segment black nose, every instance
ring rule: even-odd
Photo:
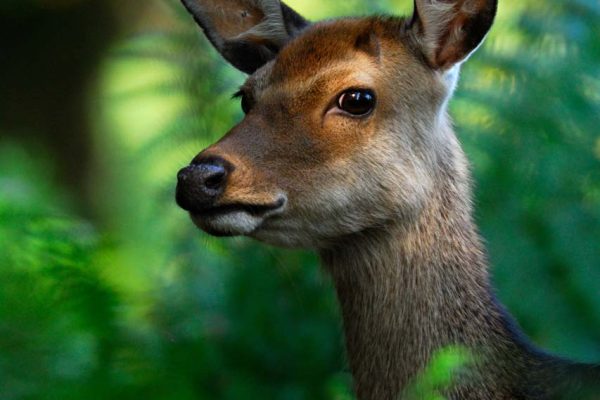
[[[231,167],[228,162],[220,158],[211,157],[209,158],[201,158],[193,161],[191,165],[180,170],[178,174],[178,182],[176,192],[176,200],[178,205],[185,210],[192,212],[200,212],[211,207],[222,194],[225,188],[227,180]]]

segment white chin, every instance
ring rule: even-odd
[[[233,211],[231,212],[207,216],[196,216],[192,215],[193,222],[201,229],[211,234],[221,236],[230,236],[249,235],[259,228],[264,220],[263,217],[253,215],[244,211]]]

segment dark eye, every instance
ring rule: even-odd
[[[248,95],[244,94],[241,97],[241,107],[244,113],[247,114],[250,112],[252,105],[251,99],[250,99]]]
[[[338,107],[342,110],[354,116],[364,116],[372,112],[375,106],[376,100],[374,92],[370,90],[356,89],[352,89],[343,93],[338,100]]]

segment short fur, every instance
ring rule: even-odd
[[[192,211],[193,222],[206,231],[220,235],[246,235],[276,245],[316,249],[334,281],[343,315],[349,360],[359,400],[392,400],[402,396],[430,361],[435,352],[448,346],[463,346],[473,352],[473,362],[445,394],[451,399],[559,399],[568,390],[576,390],[584,377],[598,383],[598,368],[573,364],[545,355],[530,345],[495,298],[490,284],[486,256],[472,217],[469,167],[446,113],[446,105],[456,84],[460,64],[479,46],[492,23],[496,10],[496,0],[417,0],[413,19],[375,17],[322,22],[310,25],[285,5],[272,21],[296,20],[282,47],[278,30],[262,31],[263,39],[244,42],[248,46],[261,49],[265,42],[278,43],[240,89],[249,112],[241,123],[195,159],[196,164],[218,156],[234,166],[219,197],[197,206],[205,213]],[[344,114],[336,105],[340,94],[350,88],[370,88],[377,94],[377,104],[372,114],[358,118]],[[213,43],[231,61],[231,55],[213,39],[223,34],[211,29],[223,22],[215,12],[209,16],[184,0]],[[250,6],[267,15],[257,0],[249,1]],[[247,52],[233,55],[238,65]],[[215,1],[197,0],[193,2],[211,4]],[[254,27],[245,25],[242,35]],[[246,0],[231,0],[238,6]]]

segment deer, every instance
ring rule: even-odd
[[[474,356],[443,394],[449,399],[576,399],[583,382],[600,383],[600,367],[575,363],[548,354],[533,346],[494,295],[485,249],[473,218],[470,168],[446,109],[456,87],[461,66],[483,42],[496,18],[497,0],[415,0],[412,17],[382,16],[359,17],[310,22],[280,0],[181,0],[215,49],[233,66],[249,76],[237,94],[245,115],[242,121],[211,146],[199,153],[177,176],[176,200],[201,230],[218,237],[246,236],[273,246],[315,250],[334,284],[342,317],[347,356],[358,400],[380,400],[410,398],[408,390],[438,350],[456,345],[466,349]]]

